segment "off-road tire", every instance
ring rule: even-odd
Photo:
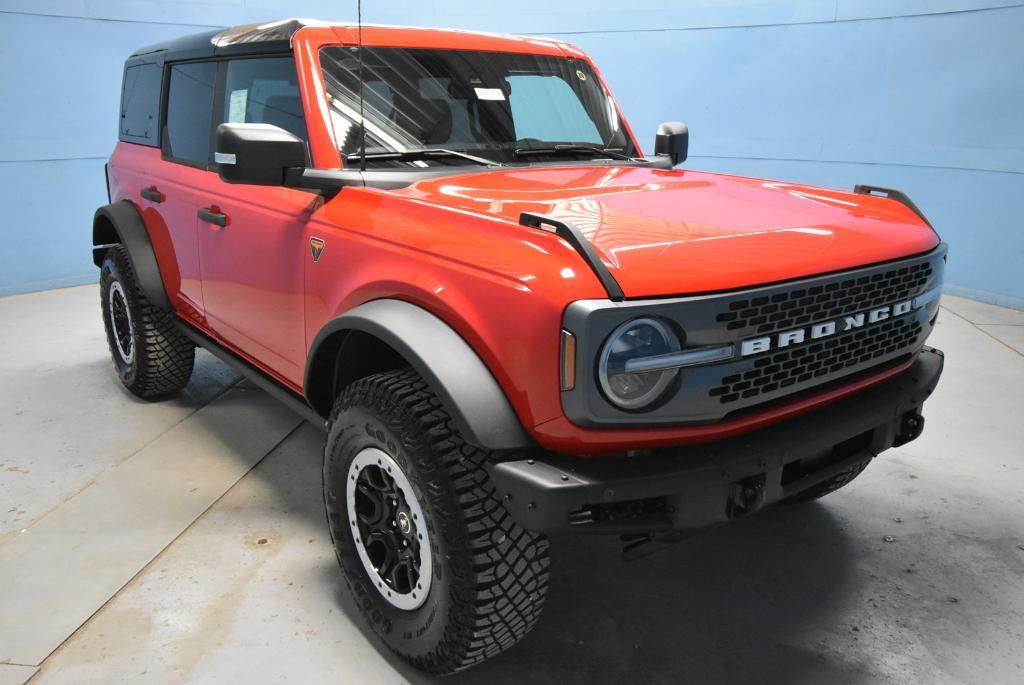
[[[825,496],[847,485],[863,472],[872,461],[870,459],[838,474],[832,478],[805,491],[784,500],[790,503],[803,503],[813,501]]]
[[[115,369],[123,385],[139,398],[154,399],[177,393],[187,385],[193,371],[195,346],[174,327],[173,313],[165,311],[149,302],[139,287],[127,250],[120,245],[108,249],[101,265],[100,287],[102,312],[107,339]],[[131,354],[127,355],[119,348],[112,310],[111,289],[117,290],[113,297],[126,303],[128,320],[131,324],[129,332]]]
[[[537,622],[545,599],[549,573],[548,540],[542,535],[522,529],[511,519],[482,465],[493,455],[463,442],[437,397],[415,371],[405,369],[368,376],[346,387],[335,401],[325,452],[323,474],[325,505],[332,538],[350,593],[371,627],[389,648],[421,670],[436,675],[457,672],[500,653],[520,641]],[[401,610],[384,600],[359,557],[346,500],[346,477],[355,456],[368,448],[379,448],[392,458],[406,476],[426,518],[433,575],[426,601],[416,609]]]

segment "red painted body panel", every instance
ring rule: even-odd
[[[903,205],[891,200],[817,188],[685,170],[662,171],[628,166],[574,165],[508,169],[449,176],[390,191],[349,187],[323,204],[312,194],[294,189],[224,185],[213,172],[162,161],[159,150],[120,142],[110,160],[111,195],[137,204],[151,233],[167,291],[179,313],[293,389],[301,392],[302,372],[311,343],[327,321],[365,302],[390,296],[418,304],[446,321],[475,349],[502,386],[524,426],[544,448],[583,455],[720,439],[775,422],[856,391],[899,372],[899,368],[778,407],[714,425],[626,429],[581,428],[570,423],[562,413],[558,379],[559,336],[564,308],[575,300],[606,297],[603,288],[578,253],[553,233],[517,225],[521,211],[540,212],[576,222],[593,242],[628,297],[665,296],[734,289],[860,266],[924,252],[939,244],[934,232]],[[322,45],[355,42],[351,27],[306,27],[293,38],[314,167],[340,168],[317,56]],[[576,48],[556,41],[431,30],[363,27],[364,44],[530,52],[586,57]],[[197,208],[217,204],[231,219],[224,229],[197,221]],[[138,197],[139,188],[155,184],[169,199],[156,206]],[[309,238],[326,242],[318,263],[311,262]]]
[[[229,218],[226,227],[199,221],[197,233],[203,283],[203,291],[208,325],[219,338],[250,357],[260,360],[295,387],[301,387],[305,369],[304,303],[303,274],[309,252],[307,242],[303,240],[304,229],[314,211],[316,197],[307,192],[283,187],[268,188],[224,183],[215,173],[205,172],[209,177],[197,195],[202,207],[215,206]]]
[[[601,285],[577,253],[558,237],[545,231],[523,227],[509,220],[417,198],[419,184],[401,192],[346,188],[311,222],[309,233],[328,242],[319,264],[306,270],[306,329],[309,342],[329,319],[364,302],[383,297],[395,297],[419,304],[444,319],[480,354],[506,392],[523,423],[543,447],[564,452],[586,454],[720,439],[778,421],[891,376],[891,371],[789,405],[713,426],[599,430],[572,425],[562,414],[558,384],[558,339],[564,308],[574,300],[605,297]],[[923,251],[937,244],[929,228],[907,220],[913,231],[926,230],[932,239],[915,243],[902,254],[887,254],[847,265],[853,266]],[[793,274],[762,264],[765,282],[793,278]],[[689,292],[676,289],[681,276],[671,272],[660,295]],[[719,284],[726,283],[727,265],[703,267]],[[593,173],[595,169],[561,168],[559,174]],[[449,177],[453,189],[462,177]]]
[[[187,166],[162,162],[159,149],[119,142],[108,162],[108,170],[111,197],[114,201],[126,199],[134,203],[139,209],[151,239],[168,296],[181,315],[192,321],[205,325],[205,318],[196,227],[198,206],[195,193],[204,186],[208,172]],[[144,188],[155,188],[165,195],[165,202],[157,203],[141,197],[140,192]]]
[[[928,251],[939,243],[935,233],[905,206],[882,198],[808,186],[685,170],[667,171],[633,167],[577,166],[522,169],[481,173],[422,182],[399,192],[426,202],[442,204],[516,222],[521,212],[543,213],[575,223],[599,251],[627,297],[636,298],[727,290],[841,270]]]
[[[316,268],[307,268],[306,340],[311,341],[326,321],[364,302],[383,297],[395,297],[421,305],[446,321],[476,350],[503,387],[527,427],[561,414],[557,375],[559,334],[563,309],[572,300],[604,296],[600,284],[569,246],[552,234],[480,218],[447,208],[418,203],[389,192],[348,188],[326,205],[320,218],[309,227],[310,234],[325,240],[327,244]]]

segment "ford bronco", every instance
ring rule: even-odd
[[[92,256],[101,273],[102,312],[114,365],[125,388],[143,398],[167,397],[190,381],[196,345],[204,347],[327,432],[322,486],[329,528],[346,582],[365,618],[388,647],[427,672],[446,673],[469,667],[512,646],[538,621],[549,581],[548,539],[575,534],[621,535],[628,560],[779,502],[811,500],[849,483],[883,450],[917,438],[923,428],[922,407],[942,372],[942,354],[924,345],[937,316],[946,249],[918,208],[899,191],[860,185],[851,192],[675,168],[687,158],[688,130],[680,123],[662,124],[646,157],[598,71],[582,51],[562,41],[450,31],[285,20],[193,35],[137,51],[125,63],[118,140],[106,168],[109,202],[94,213]]]

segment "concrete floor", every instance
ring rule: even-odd
[[[318,470],[323,438],[203,352],[189,390],[173,402],[140,402],[121,391],[109,366],[94,286],[0,299],[0,583],[0,685],[15,683],[338,682],[429,682],[385,652],[365,630],[343,587],[321,511]],[[927,427],[922,439],[886,454],[850,487],[816,504],[775,509],[631,564],[620,562],[615,540],[557,540],[553,546],[553,580],[548,604],[538,629],[512,651],[447,683],[754,682],[791,683],[1024,683],[1024,428],[1024,313],[947,296],[932,343],[947,351],[946,374],[926,409]]]

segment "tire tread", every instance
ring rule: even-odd
[[[139,286],[128,252],[124,246],[118,245],[109,250],[106,257],[114,264],[127,295],[136,333],[135,372],[130,378],[121,377],[125,385],[134,394],[145,399],[156,399],[179,392],[189,383],[194,367],[195,345],[175,328],[174,313],[153,305],[146,297]],[[105,295],[106,289],[113,278],[110,268],[104,268],[101,275],[101,294]],[[107,322],[110,353],[117,359],[118,353]],[[104,320],[107,320],[105,297],[101,304],[104,309]]]
[[[412,658],[389,646],[422,670],[439,675],[463,670],[508,649],[525,636],[536,623],[542,610],[549,577],[548,541],[544,536],[520,528],[507,512],[482,465],[493,455],[463,442],[441,403],[425,381],[410,368],[372,375],[353,383],[340,393],[331,415],[332,426],[346,409],[353,406],[367,407],[384,420],[407,448],[420,476],[429,487],[441,519],[437,523],[451,550],[450,568],[452,608],[444,638],[432,653]],[[345,576],[351,591],[358,595],[362,588]]]

